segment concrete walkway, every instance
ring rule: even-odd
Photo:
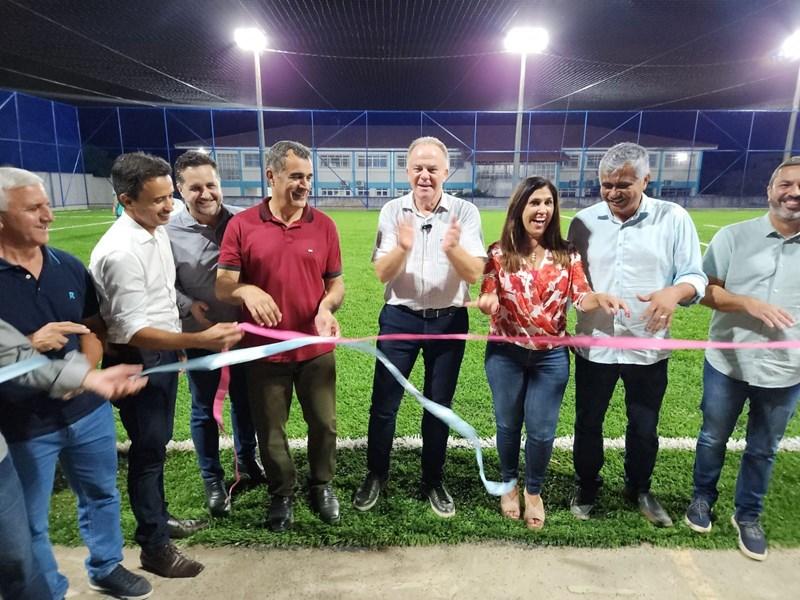
[[[800,550],[772,550],[767,561],[760,563],[747,559],[736,551],[707,551],[653,548],[648,546],[616,549],[534,548],[489,544],[367,550],[304,549],[292,550],[189,547],[186,553],[206,564],[206,570],[194,579],[168,580],[140,571],[137,549],[126,548],[125,565],[148,577],[154,587],[153,599],[245,600],[267,598],[271,599],[382,600],[496,599],[554,600],[564,598],[579,600],[620,598],[724,600],[787,599],[800,597]],[[55,552],[61,569],[71,581],[69,598],[102,598],[89,590],[83,565],[86,549],[58,547]]]

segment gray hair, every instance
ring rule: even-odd
[[[606,152],[600,161],[598,170],[600,177],[607,175],[622,168],[626,165],[630,165],[634,170],[638,179],[642,179],[646,176],[650,174],[649,157],[647,149],[637,144],[628,142],[624,142],[615,145]]]
[[[779,172],[783,168],[793,166],[800,166],[800,156],[793,156],[779,164],[773,172],[769,180],[768,187],[771,187]]]
[[[44,180],[37,175],[27,170],[11,167],[0,167],[0,211],[5,212],[8,208],[8,198],[5,190],[36,185],[44,185]]]
[[[431,136],[422,136],[412,141],[407,152],[407,163],[414,148],[420,145],[433,145],[439,148],[442,152],[444,156],[447,168],[449,169],[449,153],[445,144],[438,138]]]
[[[275,143],[269,148],[266,159],[266,169],[270,170],[274,173],[283,171],[285,169],[287,156],[290,151],[299,158],[311,160],[311,152],[309,148],[299,142],[284,140]]]

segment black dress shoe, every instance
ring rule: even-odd
[[[275,532],[284,532],[291,528],[293,521],[293,496],[286,496],[272,495],[271,502],[268,513],[268,525],[271,530]]]
[[[145,570],[167,578],[186,578],[193,577],[200,573],[204,568],[202,564],[189,558],[184,555],[172,544],[166,544],[166,545],[151,549],[142,549],[140,556],[142,567]]]
[[[181,520],[171,515],[168,515],[167,525],[170,539],[180,539],[188,537],[207,527],[207,523],[205,521],[190,519]]]
[[[266,478],[263,467],[258,459],[254,456],[246,459],[237,459],[235,467],[239,474],[242,483],[254,485],[266,483]]]
[[[222,480],[214,480],[210,481],[204,481],[207,508],[212,517],[218,518],[228,516],[231,510],[231,502],[225,484]]]
[[[322,521],[328,524],[338,524],[340,517],[340,510],[339,503],[331,484],[330,483],[320,486],[315,486],[310,489],[309,496],[310,505],[313,511],[317,513]]]
[[[623,491],[623,496],[629,501],[638,505],[640,511],[645,518],[657,527],[672,527],[673,523],[672,519],[653,494],[650,491],[638,493],[626,488]]]
[[[372,472],[368,472],[363,482],[355,492],[353,496],[353,505],[356,510],[364,512],[370,510],[377,502],[380,496],[381,491],[385,490],[387,483],[387,479],[380,477]]]

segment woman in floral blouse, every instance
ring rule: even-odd
[[[586,279],[579,254],[561,236],[557,188],[549,181],[540,177],[530,177],[520,183],[512,195],[500,241],[491,244],[477,307],[491,318],[490,334],[517,338],[511,343],[488,342],[484,366],[492,393],[497,427],[497,445],[504,482],[517,479],[522,425],[526,428],[525,461],[525,524],[533,530],[544,526],[545,513],[540,491],[552,450],[560,407],[569,375],[569,352],[565,346],[555,346],[534,341],[535,336],[566,336],[566,312],[570,301],[580,312],[602,309],[611,314],[620,310],[629,312],[627,305],[616,297],[592,291]],[[501,512],[506,518],[520,518],[520,501],[517,489],[501,497]]]

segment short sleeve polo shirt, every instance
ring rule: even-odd
[[[342,275],[341,254],[338,235],[334,222],[327,215],[312,207],[306,206],[300,219],[287,226],[270,213],[267,198],[258,205],[239,213],[232,218],[226,230],[220,251],[219,268],[240,272],[240,282],[258,286],[272,297],[280,310],[283,317],[277,328],[316,336],[314,321],[321,300],[325,293],[325,281]],[[291,362],[309,360],[332,350],[331,344],[318,344],[279,354],[267,359],[273,362]],[[265,343],[263,338],[247,335],[243,344],[251,346]],[[254,323],[249,311],[243,308],[241,315],[243,321]]]
[[[38,279],[24,268],[0,259],[0,316],[27,337],[50,322],[69,321],[78,323],[98,313],[98,302],[89,273],[79,260],[65,252],[44,245],[42,269]],[[4,383],[0,391],[0,428],[9,442],[22,441],[58,430],[80,419],[100,406],[106,400],[92,393],[83,393],[68,401],[50,398],[46,393]],[[78,335],[70,335],[63,350],[47,353],[50,358],[62,358],[71,351],[79,351]]]
[[[760,217],[723,227],[716,233],[708,247],[703,262],[704,268],[709,277],[723,281],[725,289],[735,294],[751,297],[782,308],[791,314],[796,321],[800,321],[800,278],[796,271],[800,255],[800,233],[784,239],[771,223],[768,213]],[[773,348],[769,349],[707,349],[705,356],[709,363],[721,373],[754,386],[768,388],[786,388],[800,383],[800,348]],[[786,328],[770,328],[759,320],[743,312],[725,312],[714,310],[712,316],[709,333],[709,340],[742,343],[800,341],[800,322]]]

